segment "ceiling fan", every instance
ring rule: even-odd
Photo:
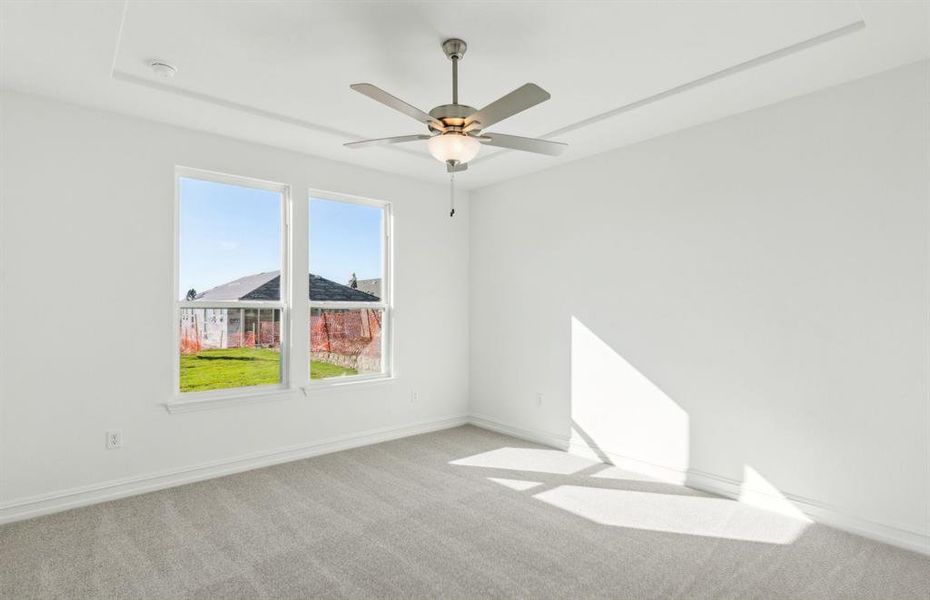
[[[549,99],[550,94],[533,83],[527,83],[479,110],[458,102],[458,63],[464,56],[467,46],[462,39],[448,39],[442,43],[443,52],[452,62],[452,103],[438,106],[427,113],[369,83],[359,83],[349,86],[354,90],[419,121],[428,127],[429,134],[417,134],[350,142],[343,145],[353,149],[376,145],[383,145],[425,140],[432,156],[447,165],[447,172],[454,173],[466,170],[468,162],[478,154],[481,144],[555,156],[560,154],[567,145],[559,142],[488,132],[484,129]]]

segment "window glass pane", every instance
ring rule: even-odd
[[[259,301],[279,301],[281,297],[282,232],[281,215],[283,196],[280,192],[183,177],[179,181],[179,300],[196,304],[180,308],[180,392],[201,391],[281,383],[281,310],[276,308],[258,308],[245,303]],[[215,305],[224,302],[243,302],[242,308]]]
[[[280,351],[281,313],[280,309],[232,308],[198,308],[180,309],[180,388],[181,392],[200,391],[281,383],[281,355]]]
[[[282,194],[278,192],[183,177],[179,181],[179,300],[229,301],[242,300],[280,300]]]
[[[310,300],[319,302],[346,301],[360,302],[381,300],[382,294],[383,229],[384,210],[379,207],[315,198],[310,198]]]
[[[310,345],[311,362],[310,367],[311,379],[320,379],[352,375],[374,374],[383,373],[381,336],[383,319],[383,309],[333,309],[311,308]]]

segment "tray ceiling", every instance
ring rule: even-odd
[[[425,110],[450,101],[450,67],[439,46],[446,37],[462,37],[470,49],[460,67],[460,100],[477,108],[528,81],[550,90],[552,99],[493,128],[502,133],[557,139],[572,145],[562,157],[554,158],[486,148],[457,182],[465,188],[475,188],[848,81],[930,56],[929,3],[919,2],[497,2],[116,2],[2,3],[3,34],[0,81],[3,86],[358,164],[435,182],[446,181],[444,167],[430,158],[423,144],[351,151],[342,147],[343,141],[423,132],[422,126],[349,90],[349,83],[371,82]],[[146,65],[156,57],[178,67],[176,78],[158,79]]]

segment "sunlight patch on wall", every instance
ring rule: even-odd
[[[573,423],[571,441],[572,452],[617,464],[616,457],[632,459],[633,463],[622,467],[634,470],[637,461],[644,467],[656,466],[647,473],[653,477],[677,473],[680,480],[689,465],[689,419],[687,413],[658,387],[580,321],[572,316],[571,321],[571,415]]]
[[[684,495],[677,495],[566,485],[538,493],[533,497],[601,525],[669,533],[776,544],[789,544],[795,541],[809,524],[794,518],[762,510],[723,498]]]

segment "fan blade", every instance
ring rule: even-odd
[[[429,124],[440,130],[445,130],[443,123],[417,108],[373,85],[368,83],[358,83],[350,85],[352,89],[369,97],[376,101],[407,115],[422,123]]]
[[[493,133],[488,132],[476,137],[481,142],[486,145],[556,156],[560,155],[568,144],[539,139]]]
[[[533,83],[527,83],[466,118],[466,130],[483,129],[545,101],[551,98],[549,93]]]
[[[408,135],[374,139],[345,143],[344,146],[350,148],[355,149],[375,145],[383,145],[401,143],[413,141],[429,139],[431,136],[424,134],[416,134],[412,135]]]
[[[468,163],[461,163],[456,165],[447,164],[447,172],[449,173],[460,172],[464,171],[468,169]]]

